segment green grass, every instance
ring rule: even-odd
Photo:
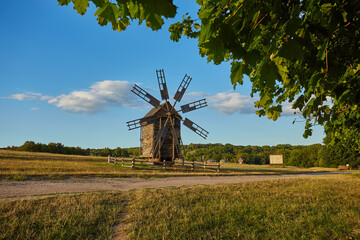
[[[221,175],[270,174],[287,174],[326,171],[334,171],[337,169],[323,168],[310,168],[310,169],[291,167],[282,168],[274,167],[270,167],[267,165],[241,165],[233,163],[227,163],[221,164],[221,172],[219,173],[213,171],[198,169],[192,173],[189,168],[185,168],[178,164],[173,167],[167,167],[166,172],[162,168],[157,166],[138,165],[137,169],[133,169],[121,166],[121,164],[112,165],[107,163],[107,157],[80,156],[43,153],[20,152],[18,151],[0,150],[0,178],[11,180],[24,180],[36,178],[55,179],[65,179],[71,177],[93,176],[96,177],[137,177],[144,178],[174,176],[194,176],[203,175],[217,176]]]
[[[158,189],[125,192],[121,193],[95,193],[70,196],[57,196],[41,199],[0,202],[0,239],[111,239],[115,226],[121,222],[122,231],[126,232],[129,239],[360,239],[360,178],[349,175],[338,175],[307,178],[277,180],[224,185]]]

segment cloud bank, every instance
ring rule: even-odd
[[[134,94],[131,92],[132,84],[126,81],[117,81],[105,80],[103,81],[97,82],[89,87],[89,89],[80,91],[74,91],[68,94],[63,94],[55,97],[43,95],[41,93],[25,92],[27,93],[14,94],[9,97],[1,97],[4,98],[22,101],[29,100],[35,100],[46,101],[50,104],[52,104],[64,111],[75,113],[94,113],[107,111],[109,106],[131,107],[132,108],[140,105]]]
[[[62,94],[47,101],[52,104],[58,107],[65,111],[77,113],[84,112],[94,113],[97,112],[107,111],[107,107],[110,106],[135,107],[138,103],[131,91],[132,84],[126,81],[114,81],[107,80],[99,82],[92,85],[89,90],[79,91],[74,91],[69,94]]]
[[[191,92],[187,94],[189,99],[191,98],[193,102],[195,99],[194,97],[198,98],[201,97],[206,97],[209,103],[210,107],[219,112],[223,114],[229,115],[234,114],[255,114],[258,109],[254,107],[254,103],[257,99],[252,98],[248,95],[242,95],[236,92],[232,92],[218,93],[214,95],[209,95],[205,93],[199,92]],[[283,110],[281,114],[283,116],[293,116],[295,111],[292,107],[292,103],[283,103]]]
[[[218,111],[223,114],[231,114],[235,113],[246,114],[251,114],[256,112],[255,107],[254,109],[254,104],[250,96],[241,95],[241,94],[234,92],[232,93],[217,93],[216,95],[212,96],[208,96],[209,101],[212,105],[212,107]]]
[[[112,106],[125,107],[132,108],[144,106],[144,102],[131,92],[132,84],[127,81],[104,80],[95,83],[85,90],[79,90],[57,96],[49,96],[38,93],[30,92],[15,94],[8,97],[1,97],[3,98],[12,99],[20,101],[32,100],[45,101],[59,108],[64,111],[74,113],[95,113],[108,111],[108,108]],[[247,95],[242,95],[236,92],[228,92],[218,93],[214,95],[210,95],[202,92],[189,92],[184,97],[185,103],[197,100],[206,97],[209,105],[214,110],[226,115],[235,114],[254,114],[257,110],[254,106],[254,102],[256,100]],[[291,107],[291,103],[284,103],[282,115],[285,116],[292,116],[295,111]],[[38,110],[38,108],[31,108],[31,110]]]

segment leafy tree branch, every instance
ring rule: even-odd
[[[297,109],[306,120],[304,137],[311,135],[313,124],[324,125],[326,133],[336,138],[342,138],[343,133],[358,132],[360,113],[359,107],[360,99],[360,33],[360,2],[347,0],[287,0],[196,0],[200,8],[196,17],[185,15],[180,22],[172,24],[169,29],[171,33],[170,39],[177,42],[184,36],[197,39],[200,55],[216,65],[224,61],[230,61],[232,66],[230,76],[234,88],[243,84],[243,75],[247,75],[252,83],[252,96],[257,93],[261,98],[254,104],[258,109],[257,114],[275,120],[281,115],[283,102],[291,102],[293,109]],[[90,2],[97,8],[95,15],[101,27],[111,23],[113,30],[122,31],[135,19],[140,23],[145,22],[146,26],[154,30],[160,29],[166,19],[175,17],[177,8],[170,0],[59,0],[59,5],[67,5],[72,2],[75,10],[80,14],[85,14]],[[359,137],[354,146],[358,151],[360,148]]]

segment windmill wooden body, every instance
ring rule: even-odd
[[[172,161],[183,158],[181,147],[182,146],[181,133],[181,121],[187,127],[205,139],[207,138],[208,132],[187,118],[183,119],[179,113],[179,112],[186,113],[207,106],[206,98],[180,106],[180,110],[175,110],[175,105],[180,102],[184,94],[192,79],[192,78],[186,74],[173,98],[176,101],[172,104],[170,104],[169,97],[164,72],[163,70],[156,70],[161,97],[165,102],[161,104],[161,102],[141,88],[136,83],[131,91],[141,98],[152,105],[154,107],[142,118],[127,122],[129,130],[140,128],[141,132],[141,139],[142,153],[141,158],[143,158],[154,161]]]

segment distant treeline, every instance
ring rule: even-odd
[[[229,144],[190,144],[184,146],[185,160],[199,160],[203,159],[207,160],[212,159],[216,161],[225,160],[229,162],[237,162],[241,157],[246,164],[269,164],[269,154],[283,154],[285,165],[289,166],[308,167],[336,167],[340,165],[350,164],[351,168],[356,168],[360,166],[360,156],[359,152],[351,152],[345,148],[339,143],[328,147],[327,139],[324,139],[325,145],[320,144],[316,144],[305,146],[300,145],[294,146],[287,144],[282,144],[274,146],[237,146]],[[17,146],[7,147],[8,150],[38,152],[43,152],[78,155],[105,156],[140,157],[140,147],[128,148],[122,148],[118,147],[114,149],[107,148],[97,149],[83,149],[79,147],[67,147],[60,143],[52,143],[46,144],[36,143],[32,141],[26,141],[22,146],[16,147]]]
[[[26,141],[24,144],[18,147],[16,146],[9,146],[5,149],[17,151],[40,152],[54,153],[72,155],[96,156],[106,156],[110,155],[115,156],[132,157],[134,156],[139,157],[139,147],[129,148],[125,148],[123,149],[119,147],[115,149],[104,148],[100,149],[92,149],[88,148],[84,149],[80,147],[71,147],[65,146],[61,143],[50,143],[48,144],[36,143],[33,141]]]

